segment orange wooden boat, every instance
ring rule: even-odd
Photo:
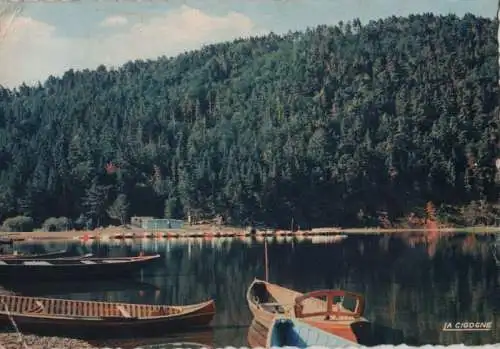
[[[268,332],[265,348],[269,349],[274,348],[292,348],[290,347],[305,349],[312,347],[320,346],[328,348],[343,348],[360,347],[358,343],[351,341],[334,334],[322,330],[305,322],[295,318],[282,317],[276,317]]]
[[[310,325],[354,342],[358,342],[357,327],[370,323],[362,316],[364,311],[364,297],[358,294],[342,290],[319,290],[311,292],[305,294],[258,279],[254,279],[247,291],[247,302],[255,320],[268,330],[277,315],[297,318]]]
[[[126,335],[149,333],[162,333],[208,326],[215,314],[215,302],[211,300],[196,304],[181,306],[121,303],[111,302],[83,301],[77,300],[0,295],[0,320],[6,323],[13,319],[21,331],[38,332],[52,332],[57,331],[63,334],[76,332],[82,335],[103,335],[107,336],[111,334]]]
[[[269,330],[254,319],[249,327],[247,334],[247,341],[251,349],[252,348],[265,348],[267,342],[267,338]]]

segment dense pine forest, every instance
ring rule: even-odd
[[[345,227],[393,224],[410,216],[426,218],[430,214],[451,224],[494,224],[500,177],[496,167],[499,143],[497,21],[468,15],[463,17],[426,14],[403,18],[393,17],[362,25],[359,20],[279,35],[272,34],[209,46],[171,58],[130,62],[117,69],[71,70],[34,87],[22,86],[14,90],[0,88],[0,220],[6,229],[16,230],[19,224],[41,226],[46,219],[76,228],[126,222],[131,215],[183,218],[189,215],[208,218],[220,214],[230,224],[260,223],[289,228],[291,219],[301,227],[336,225]]]

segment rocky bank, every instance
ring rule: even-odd
[[[0,333],[0,349],[98,349],[97,347],[93,346],[86,342],[81,340],[75,339],[55,337],[44,337],[32,335],[23,335],[25,345],[21,342],[20,342],[18,334],[14,333]]]

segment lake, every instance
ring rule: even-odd
[[[401,235],[356,235],[340,239],[321,237],[299,241],[294,238],[268,238],[269,281],[301,291],[329,288],[340,288],[364,294],[366,302],[365,318],[392,331],[380,341],[393,345],[402,341],[414,345],[435,344],[448,345],[453,344],[480,345],[500,342],[500,283],[499,270],[492,252],[495,236],[471,236],[456,234],[414,234]],[[199,302],[214,296],[218,311],[213,322],[214,330],[180,335],[180,339],[195,341],[210,341],[215,347],[234,346],[247,346],[247,335],[252,318],[247,306],[245,296],[246,290],[254,277],[264,278],[264,243],[253,239],[192,239],[121,241],[82,244],[78,242],[64,243],[24,244],[18,248],[25,251],[36,249],[54,250],[68,247],[92,252],[100,256],[116,256],[137,255],[141,250],[148,253],[160,253],[163,257],[162,261],[142,272],[133,280],[76,283],[42,284],[17,286],[24,294],[76,299],[118,301],[140,303],[184,304]],[[442,332],[443,323],[458,321],[493,321],[493,330],[478,332]],[[4,286],[16,290],[16,286]],[[108,345],[115,342],[98,343]]]

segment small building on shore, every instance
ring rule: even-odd
[[[180,229],[184,227],[185,221],[176,219],[166,218],[142,217],[135,216],[131,218],[131,224],[140,228],[148,230],[155,230],[176,229]]]

